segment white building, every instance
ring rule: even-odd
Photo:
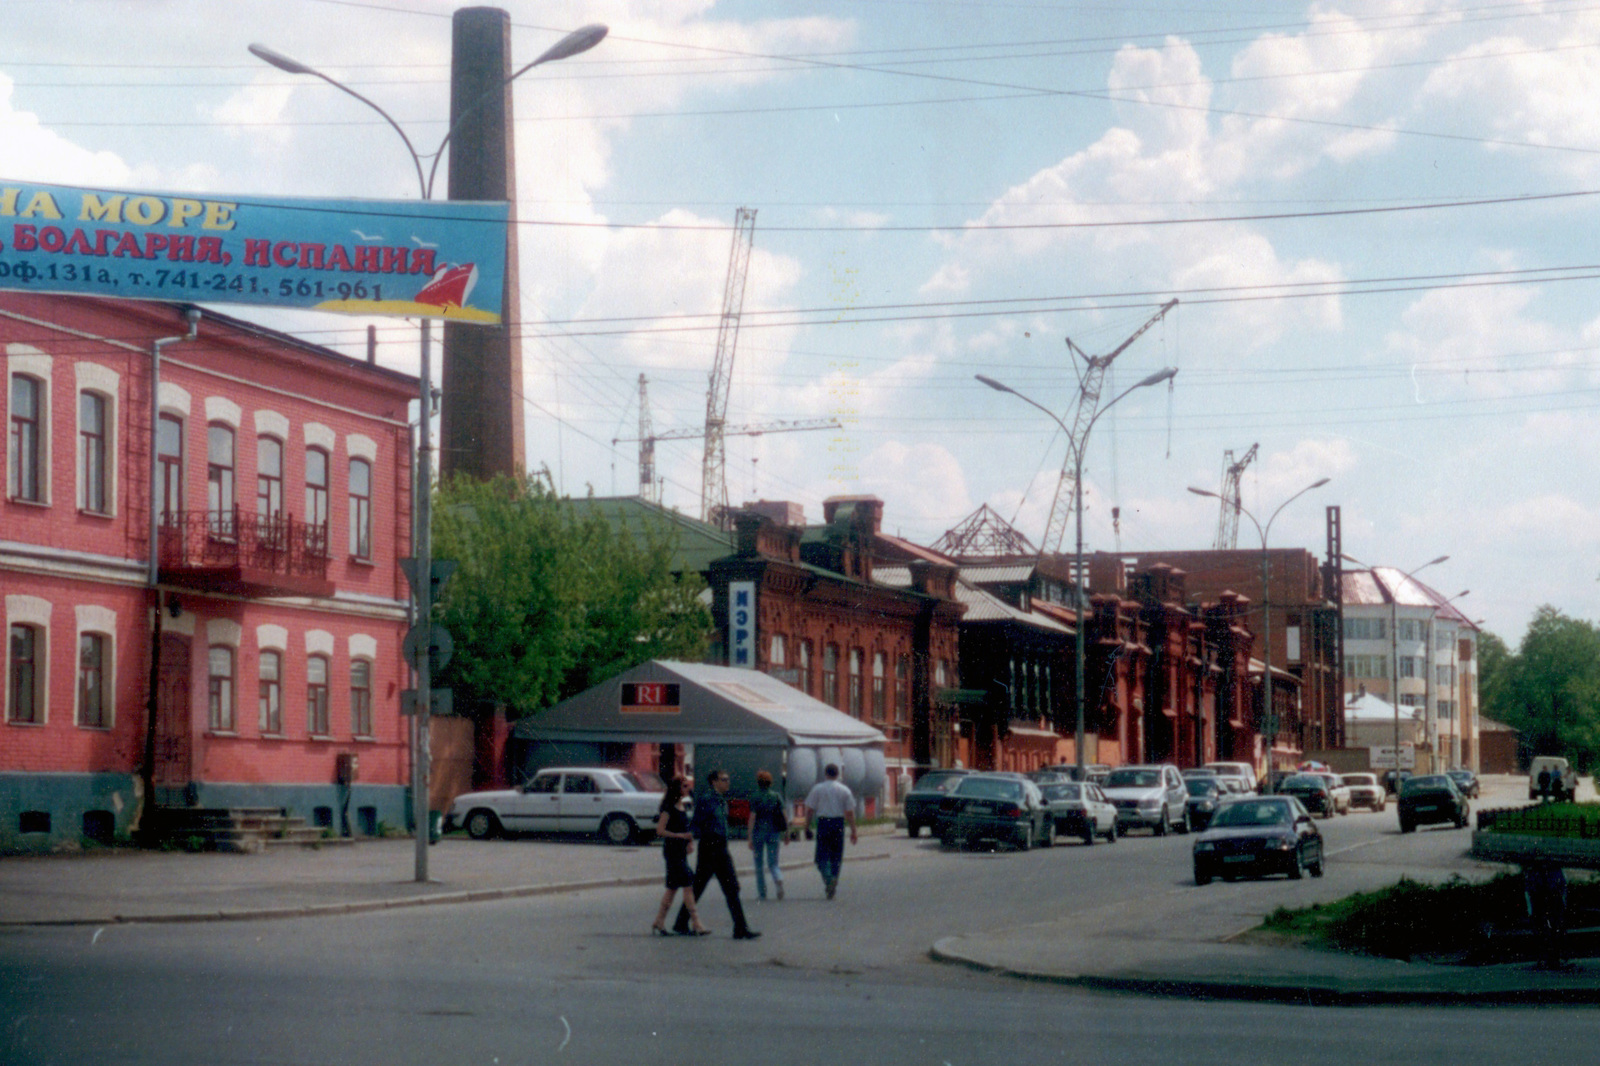
[[[1344,629],[1344,693],[1367,691],[1422,711],[1422,750],[1433,752],[1435,767],[1464,766],[1477,770],[1480,759],[1478,727],[1477,627],[1442,594],[1395,568],[1379,567],[1344,572],[1342,578]]]

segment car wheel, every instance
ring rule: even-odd
[[[1024,827],[1024,828],[1017,842],[1018,849],[1025,852],[1032,849],[1034,842],[1034,828],[1031,822]]]
[[[485,840],[495,835],[500,829],[497,817],[490,811],[483,809],[471,811],[465,821],[465,826],[470,837],[475,840]]]
[[[1416,828],[1415,824],[1408,820],[1402,819],[1400,822],[1400,829],[1402,833],[1412,833]]]
[[[1320,878],[1324,876],[1325,868],[1325,859],[1319,848],[1318,858],[1316,862],[1308,865],[1309,871],[1314,878]]]
[[[637,834],[637,827],[630,817],[620,814],[613,814],[606,817],[601,824],[599,835],[604,842],[614,845],[625,845],[633,842]]]
[[[1177,825],[1177,829],[1180,834],[1187,835],[1191,832],[1192,825],[1189,811],[1186,808],[1180,821]]]
[[[1108,843],[1116,844],[1120,837],[1120,830],[1117,822],[1113,819],[1110,826],[1107,831],[1106,836]]]
[[[1290,880],[1299,880],[1303,878],[1305,870],[1304,856],[1298,846],[1295,851],[1293,861],[1288,873]]]
[[[1162,807],[1159,818],[1154,832],[1156,836],[1167,836],[1169,829],[1169,813],[1167,807]]]
[[[1194,869],[1194,881],[1197,886],[1203,886],[1207,885],[1211,882],[1212,877],[1209,873],[1203,872],[1201,868],[1197,865]]]
[[[923,827],[920,823],[908,822],[907,828],[908,836],[912,839],[918,838]]]
[[[948,849],[954,847],[954,839],[949,833],[940,833],[938,838],[941,848]]]
[[[1053,817],[1045,820],[1044,830],[1040,842],[1040,846],[1046,848],[1053,847],[1055,842],[1055,823]]]

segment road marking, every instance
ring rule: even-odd
[[[1374,845],[1383,841],[1375,839],[1358,843],[1328,852],[1326,857],[1331,857]]]

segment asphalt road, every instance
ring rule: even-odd
[[[1028,853],[947,853],[930,840],[895,839],[890,860],[847,864],[838,900],[827,903],[812,871],[794,871],[784,903],[748,904],[761,941],[731,942],[727,914],[714,887],[702,906],[715,938],[663,940],[646,935],[659,892],[630,888],[310,920],[9,931],[0,936],[0,1063],[383,1063],[951,1063],[1453,1063],[1468,1061],[1569,1066],[1593,1060],[1600,1013],[1589,1009],[1330,1009],[1100,995],[988,976],[928,961],[928,945],[949,933],[1021,925],[1078,913],[1091,922],[1111,908],[1136,908],[1152,923],[1238,920],[1241,928],[1274,906],[1332,898],[1409,875],[1442,878],[1461,866],[1467,834],[1442,828],[1400,836],[1392,809],[1386,815],[1360,814],[1321,822],[1331,855],[1326,878],[1196,886],[1189,880],[1190,839],[1131,837],[1114,846],[1076,844]]]

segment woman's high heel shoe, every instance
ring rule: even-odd
[[[674,934],[665,928],[659,925],[652,925],[651,928],[653,934],[657,936],[666,937],[673,936]]]

